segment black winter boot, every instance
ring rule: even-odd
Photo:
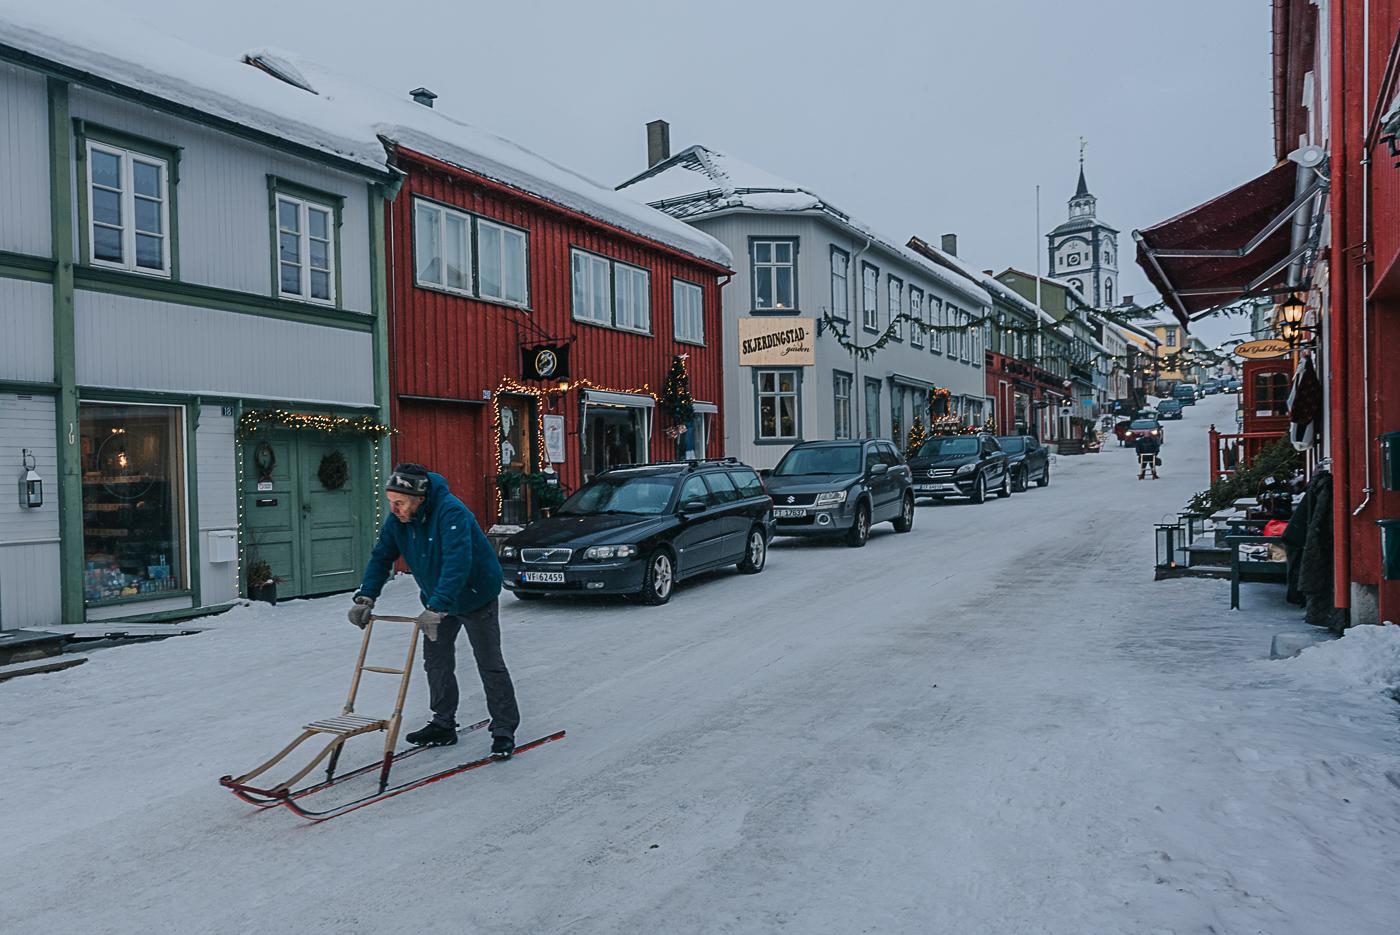
[[[510,736],[497,736],[493,737],[491,752],[491,757],[496,760],[502,761],[510,759],[514,751],[515,747],[514,740]]]
[[[457,732],[453,729],[434,722],[430,722],[423,728],[406,735],[405,740],[409,743],[416,746],[443,746],[452,745],[457,742]]]

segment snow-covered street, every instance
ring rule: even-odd
[[[908,537],[880,526],[865,549],[778,540],[763,575],[718,574],[679,588],[670,604],[656,609],[612,601],[502,604],[503,640],[524,713],[520,741],[563,727],[569,737],[508,762],[426,787],[316,827],[282,810],[258,814],[216,784],[276,751],[305,721],[339,712],[360,636],[344,619],[347,597],[235,609],[199,635],[98,652],[78,669],[0,683],[0,795],[7,805],[0,862],[0,932],[19,933],[658,933],[791,931],[797,933],[1389,933],[1400,916],[1395,879],[1400,828],[1400,706],[1380,686],[1400,681],[1400,644],[1393,629],[1363,628],[1287,661],[1267,660],[1272,635],[1305,628],[1278,586],[1246,586],[1242,612],[1229,612],[1226,580],[1152,580],[1152,525],[1205,484],[1205,426],[1233,423],[1234,397],[1210,396],[1167,427],[1163,480],[1138,482],[1130,449],[1056,459],[1051,486],[982,504],[923,506]],[[405,763],[406,774],[484,754],[485,732]],[[460,641],[465,720],[481,717],[480,686]],[[380,610],[416,613],[412,582],[393,583]],[[426,691],[421,677],[412,686],[407,726],[423,723]],[[376,741],[368,738],[349,761],[371,760]],[[401,651],[383,644],[386,665]]]

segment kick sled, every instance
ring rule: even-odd
[[[372,615],[364,630],[347,700],[339,715],[306,724],[297,738],[268,760],[240,776],[225,775],[218,781],[241,800],[263,809],[281,806],[312,822],[324,821],[431,783],[492,763],[494,758],[487,756],[391,786],[388,781],[393,766],[431,747],[415,747],[395,752],[420,632],[414,617]],[[366,658],[376,623],[408,623],[412,628],[407,655],[402,669],[367,665]],[[393,714],[377,720],[354,712],[362,675],[367,672],[400,676]],[[337,775],[336,768],[345,743],[352,738],[377,732],[384,732],[383,758]],[[308,798],[378,770],[377,788],[367,794],[319,810],[306,804]],[[251,784],[309,741],[323,735],[330,737],[301,769],[276,785]],[[514,756],[566,736],[562,730],[516,746]],[[325,779],[301,788],[295,787],[325,760]],[[487,719],[459,729],[459,735],[482,729],[490,723]]]

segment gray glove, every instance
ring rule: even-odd
[[[370,622],[372,610],[375,604],[375,599],[357,594],[353,600],[353,604],[347,615],[350,622],[363,630]]]
[[[429,641],[436,641],[440,623],[445,615],[426,607],[416,618],[416,622]]]

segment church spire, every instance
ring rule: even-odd
[[[1087,145],[1087,140],[1081,136],[1080,144],[1078,185],[1075,194],[1069,201],[1070,217],[1093,217],[1096,210],[1096,198],[1088,191],[1084,170],[1084,156]]]

